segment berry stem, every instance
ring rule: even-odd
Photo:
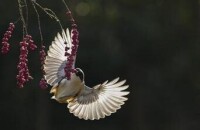
[[[63,29],[62,24],[61,23],[54,11],[50,10],[52,9],[42,7],[42,6],[35,1],[32,0],[32,2],[45,12],[49,17],[56,20],[56,23],[57,21],[59,25],[61,29],[62,31]]]
[[[41,47],[43,44],[43,38],[41,26],[40,20],[40,16],[38,12],[36,7],[35,6],[33,1],[31,1],[33,7],[35,11],[37,16],[38,26],[39,31],[40,35],[41,45],[42,43]]]
[[[23,5],[22,7],[22,4],[24,4],[22,0],[18,0],[18,7],[21,19],[23,26],[23,36],[26,34],[28,34],[26,23],[23,15],[23,7],[27,5]]]

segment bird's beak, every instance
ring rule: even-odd
[[[53,88],[49,91],[51,92],[49,93],[56,94],[57,90],[57,88]]]
[[[52,87],[50,91],[50,93],[56,95],[58,87],[58,85],[56,85]]]
[[[56,96],[58,87],[57,86],[53,86],[50,91],[51,95],[52,94],[54,95],[50,98],[56,100],[57,100]]]

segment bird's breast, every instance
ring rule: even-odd
[[[80,92],[84,85],[78,78],[74,77],[73,79],[72,77],[72,80],[63,79],[60,83],[58,87],[57,86],[57,91],[55,95],[55,98],[58,100],[64,100],[77,96],[78,93]]]

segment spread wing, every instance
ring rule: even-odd
[[[123,90],[127,89],[129,87],[128,85],[124,85],[126,81],[125,80],[118,82],[119,80],[119,78],[117,78],[109,82],[107,81],[102,84],[96,86],[92,88],[90,88],[86,86],[84,88],[76,98],[71,102],[69,102],[68,106],[70,113],[74,113],[73,114],[81,119],[90,120],[98,119],[103,118],[106,116],[108,116],[120,109],[121,107],[127,99],[125,96],[129,94],[129,92]]]
[[[72,44],[70,34],[68,28],[65,32],[63,29],[62,34],[62,35],[58,33],[48,50],[47,55],[45,61],[44,68],[45,74],[45,78],[48,84],[52,85],[53,86],[57,83],[65,76],[64,69],[65,66],[67,61],[67,56],[65,56],[65,47],[67,46],[69,48],[68,53],[71,54],[71,50]]]

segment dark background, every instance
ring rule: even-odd
[[[16,28],[10,41],[11,47],[11,52],[7,55],[0,55],[0,127],[4,130],[10,129],[25,130],[126,130],[200,130],[200,24],[200,0],[84,0],[80,1],[76,0],[67,1],[79,26],[80,38],[80,44],[78,53],[77,66],[83,69],[85,73],[87,85],[92,86],[107,80],[111,80],[119,76],[122,79],[127,79],[127,84],[131,85],[128,90],[131,92],[128,96],[129,100],[114,114],[98,121],[87,121],[81,120],[69,113],[66,104],[60,104],[50,99],[49,88],[45,90],[39,89],[38,82],[42,76],[40,70],[39,54],[38,50],[29,54],[29,65],[31,73],[34,79],[25,85],[24,89],[19,89],[16,85],[16,76],[17,72],[16,67],[18,62],[19,50],[18,44],[22,38],[22,27],[20,22],[16,24]],[[0,37],[1,39],[8,26],[9,22],[14,21],[19,17],[17,1],[9,0],[0,2]],[[48,17],[44,12],[40,11],[43,34],[46,46],[49,46],[57,33],[60,29],[56,22]],[[55,11],[65,28],[69,27],[69,22],[65,14],[66,10],[61,0],[37,0],[42,6],[50,8]],[[31,6],[29,6],[29,32],[39,47],[40,41],[36,16]]]

